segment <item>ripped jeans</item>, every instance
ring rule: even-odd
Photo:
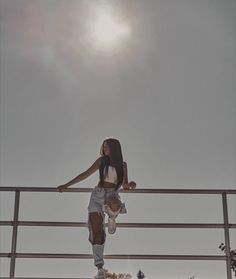
[[[104,264],[103,256],[105,239],[106,239],[105,224],[105,212],[107,213],[106,209],[108,204],[110,200],[115,199],[121,200],[118,191],[112,188],[105,189],[101,187],[97,186],[93,189],[90,199],[88,207],[88,211],[89,215],[88,218],[89,240],[91,242],[93,250],[94,262],[95,266]],[[122,202],[118,213],[125,213],[127,212],[124,204]]]

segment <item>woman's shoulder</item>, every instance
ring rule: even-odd
[[[96,163],[98,167],[100,167],[102,163],[102,156],[101,156],[97,158],[95,162]]]
[[[101,157],[98,157],[96,161],[99,163],[101,163],[103,160],[103,156],[99,156]]]
[[[106,164],[107,160],[106,156],[102,156],[98,157],[98,159],[96,161],[98,165],[99,163],[99,166],[104,165]]]

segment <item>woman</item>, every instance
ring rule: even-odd
[[[108,215],[108,231],[111,235],[116,231],[116,224],[115,219],[119,213],[126,213],[125,205],[121,201],[118,193],[121,186],[126,190],[132,189],[136,187],[136,183],[132,181],[128,183],[128,174],[127,163],[123,161],[121,146],[119,141],[113,138],[109,138],[104,140],[100,150],[101,156],[93,164],[93,165],[84,172],[65,184],[61,185],[57,187],[60,192],[64,191],[68,187],[85,179],[91,175],[96,171],[99,170],[99,175],[100,179],[98,185],[93,190],[90,199],[88,210],[89,214],[88,218],[89,240],[91,242],[95,266],[98,268],[97,279],[105,279],[105,273],[103,268],[104,262],[103,256],[105,239],[106,236],[104,223],[105,213]]]

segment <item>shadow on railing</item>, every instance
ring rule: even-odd
[[[124,228],[209,228],[224,229],[225,245],[225,256],[213,255],[163,255],[131,254],[121,254],[105,255],[105,259],[117,259],[150,260],[220,260],[226,262],[227,279],[232,279],[231,266],[231,262],[229,229],[236,229],[236,224],[229,224],[228,218],[227,195],[236,194],[236,190],[192,189],[135,189],[131,191],[122,190],[119,192],[131,194],[133,193],[146,194],[205,194],[222,195],[223,223],[118,223],[117,226]],[[0,191],[7,191],[5,192],[13,191],[15,192],[14,215],[13,221],[0,221],[0,226],[13,226],[12,235],[12,239],[11,252],[7,253],[0,253],[0,257],[10,258],[10,268],[9,277],[0,277],[0,279],[15,278],[24,278],[22,277],[15,277],[15,270],[16,258],[41,258],[88,259],[92,259],[92,254],[62,254],[40,253],[17,253],[16,248],[18,226],[49,226],[72,227],[86,227],[87,224],[83,222],[58,222],[36,221],[19,221],[18,217],[19,215],[20,193],[23,192],[56,192],[57,188],[37,187],[0,187]],[[90,192],[93,190],[89,188],[71,188],[66,191],[69,192]],[[33,277],[23,277],[27,279],[32,278]]]

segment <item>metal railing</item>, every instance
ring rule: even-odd
[[[105,255],[104,259],[118,259],[151,260],[218,260],[226,262],[227,279],[232,279],[230,252],[230,242],[229,229],[236,229],[236,223],[232,224],[229,224],[228,216],[227,195],[236,194],[236,190],[213,189],[136,189],[132,190],[123,190],[119,191],[122,193],[157,194],[203,194],[222,195],[223,223],[118,223],[117,226],[124,228],[207,228],[224,229],[225,247],[225,256],[213,255],[167,255],[133,254],[121,254]],[[15,272],[16,258],[39,258],[88,259],[92,259],[92,254],[68,254],[36,253],[17,253],[17,240],[18,226],[47,226],[70,227],[85,227],[88,225],[83,222],[59,222],[37,221],[20,221],[19,218],[20,192],[57,192],[57,188],[39,187],[0,187],[0,191],[15,192],[14,213],[13,221],[0,221],[0,226],[13,226],[12,235],[12,239],[11,252],[7,253],[0,253],[0,257],[6,258],[10,258],[10,266],[9,277],[0,277],[2,279],[24,278],[28,279],[33,277],[15,277]],[[91,192],[92,188],[70,188],[65,192]]]

